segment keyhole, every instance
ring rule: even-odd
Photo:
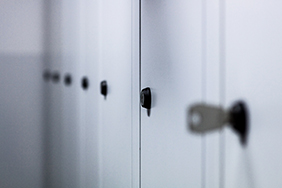
[[[70,74],[66,74],[65,77],[64,81],[66,86],[70,86],[72,82],[72,78]]]
[[[87,90],[89,86],[89,82],[87,77],[83,77],[81,83],[83,89],[86,90]]]

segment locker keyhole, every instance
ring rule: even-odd
[[[87,90],[89,86],[89,82],[87,77],[83,77],[81,83],[83,89],[86,90]]]
[[[54,83],[58,83],[60,80],[60,73],[57,71],[55,71],[52,76],[52,80]]]
[[[66,74],[65,77],[64,81],[66,86],[70,86],[72,82],[72,78],[70,74]]]
[[[105,100],[108,92],[108,90],[107,81],[105,80],[101,82],[100,85],[100,90],[101,94],[105,97]]]
[[[145,88],[141,91],[140,96],[140,104],[143,108],[147,109],[147,115],[150,116],[151,108],[151,91],[149,87]]]
[[[242,101],[237,101],[239,102],[234,103],[230,110],[230,122],[231,126],[236,133],[240,136],[240,140],[242,144],[242,145],[246,145],[248,133],[249,128],[248,125],[249,125],[248,118],[248,112],[246,104]]]

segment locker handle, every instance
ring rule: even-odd
[[[68,73],[65,75],[64,82],[66,86],[70,86],[72,82],[72,78],[70,74]]]
[[[48,82],[51,78],[52,75],[51,74],[49,70],[45,70],[43,74],[43,77],[46,82]]]
[[[108,90],[107,81],[105,80],[101,82],[100,85],[100,92],[105,98],[105,100],[108,92]]]
[[[147,115],[150,116],[151,104],[151,91],[149,87],[142,89],[141,93],[140,94],[140,104],[143,108],[147,109]]]
[[[60,73],[57,71],[55,71],[54,73],[53,71],[52,80],[54,83],[58,83],[60,80]]]
[[[85,76],[84,76],[81,81],[81,88],[82,86],[83,90],[87,90],[89,86],[89,81],[87,77]]]

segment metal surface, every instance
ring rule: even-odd
[[[83,175],[83,179],[85,182],[83,186],[88,188],[95,187],[99,188],[99,171],[101,171],[99,164],[100,164],[99,145],[99,100],[100,96],[99,91],[99,62],[100,58],[99,53],[99,23],[99,18],[100,8],[99,4],[100,0],[85,0],[84,8],[82,11],[85,17],[84,27],[85,41],[85,56],[84,73],[88,78],[90,82],[90,86],[88,90],[84,93],[85,107],[85,133],[84,138],[85,142],[84,146],[85,152],[85,171]]]
[[[99,166],[100,172],[100,185],[98,186],[105,188],[120,187],[124,188],[131,187],[132,181],[132,170],[131,166],[132,162],[132,147],[131,143],[132,139],[131,116],[132,111],[131,106],[131,81],[132,77],[131,70],[131,48],[131,0],[124,0],[120,1],[112,0],[102,0],[100,6],[99,39],[100,44],[99,55],[99,82],[102,80],[107,80],[108,85],[107,90],[107,97],[106,101],[100,94],[99,99],[100,121],[99,120],[100,141],[100,162]],[[99,92],[99,85],[96,89],[97,94],[101,93]]]
[[[282,64],[281,65],[282,57],[281,51],[282,45],[282,37],[281,33],[282,27],[282,11],[281,13],[282,2],[273,0],[243,1],[232,0],[226,1],[225,18],[225,43],[226,47],[225,52],[226,61],[225,65],[225,101],[227,105],[239,98],[243,99],[248,104],[250,113],[250,126],[248,144],[244,147],[238,143],[238,139],[230,129],[225,129],[225,145],[224,150],[225,156],[224,183],[224,187],[233,188],[262,188],[267,187],[278,188],[282,186],[282,180],[280,174],[282,174],[282,165],[281,160],[282,156],[281,147],[282,138],[280,133],[282,132],[281,120],[282,102],[281,98],[282,86],[281,74]]]
[[[145,0],[141,2],[141,89],[150,86],[152,96],[151,115],[148,118],[146,110],[141,109],[141,187],[201,187],[203,182],[202,179],[202,146],[201,137],[194,134],[190,134],[187,130],[186,121],[186,109],[189,104],[202,99],[202,61],[201,31],[202,5],[201,1],[186,1],[182,0],[170,1],[171,0],[157,1]]]
[[[221,91],[223,78],[221,74],[222,70],[221,66],[222,62],[220,54],[221,50],[221,44],[219,39],[223,36],[219,32],[221,27],[220,18],[220,11],[222,0],[209,0],[207,1],[203,1],[202,8],[203,13],[202,22],[202,43],[203,47],[202,49],[203,57],[202,55],[203,67],[203,91],[203,102],[210,103],[219,106],[223,106],[223,96]],[[222,180],[221,176],[222,170],[222,154],[220,148],[221,147],[220,142],[222,139],[222,131],[218,130],[219,131],[213,131],[205,135],[201,135],[203,139],[204,145],[203,149],[204,157],[203,164],[204,168],[203,179],[205,188],[218,188],[223,186],[221,184]]]
[[[61,125],[62,132],[60,136],[61,138],[62,149],[61,154],[61,167],[62,169],[59,178],[61,178],[61,183],[60,187],[65,188],[69,187],[70,188],[80,187],[84,186],[81,177],[83,174],[82,156],[85,155],[80,148],[84,148],[84,143],[81,142],[83,136],[83,128],[85,125],[81,119],[85,119],[84,115],[83,91],[81,87],[81,79],[84,74],[83,70],[85,62],[81,60],[82,53],[80,41],[82,41],[80,27],[82,14],[81,13],[81,1],[76,0],[70,2],[66,0],[61,0],[62,2],[60,13],[61,17],[60,21],[61,25],[60,29],[61,35],[61,47],[60,52],[62,57],[61,60],[61,75],[70,74],[71,76],[71,84],[67,88],[63,82],[63,76],[61,84],[62,94],[61,99],[62,103]]]

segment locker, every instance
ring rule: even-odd
[[[280,113],[282,104],[280,94],[282,90],[280,75],[282,56],[280,50],[282,46],[281,2],[261,0],[255,1],[231,0],[227,1],[215,0],[204,1],[190,0],[139,0],[74,0],[28,2],[18,7],[14,1],[2,1],[0,9],[0,23],[6,27],[1,27],[0,46],[1,117],[0,148],[0,175],[5,178],[0,183],[0,187],[99,187],[103,188],[150,187],[199,187],[212,188],[223,187],[234,188],[240,187],[244,188],[281,187],[282,183],[280,176],[282,172],[280,144]],[[237,99],[247,103],[250,126],[246,144],[242,144],[237,134],[229,127],[203,134],[198,134],[189,130],[189,109],[193,103],[212,104],[228,109]],[[51,76],[49,80],[40,79],[43,69]]]
[[[203,1],[203,17],[202,21],[203,25],[203,34],[202,38],[203,44],[203,56],[205,57],[203,63],[204,69],[203,73],[204,81],[203,80],[204,88],[204,103],[210,103],[216,105],[222,105],[222,99],[223,95],[220,89],[222,87],[223,79],[224,79],[221,74],[222,70],[221,68],[222,60],[220,55],[222,54],[222,45],[220,41],[222,37],[220,27],[221,29],[221,12],[222,8],[220,0],[214,0],[210,1]],[[203,135],[204,148],[204,158],[203,163],[204,169],[203,182],[206,188],[215,188],[222,187],[222,170],[223,166],[222,161],[223,157],[222,150],[222,131],[217,130]]]
[[[63,148],[62,141],[62,136],[63,132],[62,125],[63,105],[62,100],[63,89],[61,86],[62,82],[62,44],[62,32],[61,28],[62,24],[62,1],[49,1],[46,5],[46,9],[50,11],[49,13],[45,12],[46,16],[45,20],[46,22],[46,32],[44,37],[46,37],[45,41],[45,52],[44,52],[46,64],[45,66],[50,70],[51,76],[51,80],[48,84],[49,93],[48,108],[47,120],[46,129],[47,129],[45,133],[47,138],[46,143],[47,147],[46,151],[47,155],[45,161],[46,175],[45,179],[44,186],[49,187],[62,187],[62,152]]]
[[[202,101],[204,98],[203,72],[202,31],[202,26],[203,6],[201,1],[151,1],[145,0],[141,2],[141,90],[148,87],[151,89],[152,101],[149,117],[145,108],[141,109],[141,176],[141,187],[202,187],[204,182],[203,177],[204,143],[200,135],[191,134],[188,130],[186,112],[189,105],[196,101]]]
[[[231,130],[227,129],[224,132],[224,172],[225,170],[224,183],[224,187],[281,187],[282,183],[280,176],[282,171],[281,160],[282,155],[279,144],[281,140],[279,133],[281,130],[281,117],[279,112],[281,111],[281,86],[280,71],[282,67],[280,62],[282,58],[280,51],[282,46],[281,39],[281,35],[282,25],[280,20],[282,16],[281,9],[282,3],[278,1],[226,1],[225,8],[225,26],[224,30],[225,40],[225,71],[223,77],[225,81],[223,91],[225,95],[224,105],[228,105],[238,98],[243,99],[249,107],[250,123],[248,142],[244,148],[238,141],[238,139]]]
[[[131,81],[132,77],[131,70],[131,22],[131,0],[118,1],[110,0],[99,1],[99,56],[99,83],[106,80],[107,86],[107,92],[103,91],[104,95],[99,94],[99,167],[99,187],[123,187],[131,187],[132,183],[132,170],[131,166],[132,162],[132,137],[131,116],[132,112],[131,101]],[[101,93],[100,88],[97,86],[98,92]]]
[[[85,19],[85,74],[89,80],[89,88],[85,92],[85,102],[86,100],[85,109],[85,160],[85,170],[84,174],[85,178],[84,180],[85,182],[84,187],[99,187],[99,135],[99,99],[100,95],[99,90],[99,31],[99,0],[85,0],[85,6],[84,13]]]
[[[82,66],[84,65],[84,61],[80,61],[81,52],[80,47],[80,20],[81,16],[80,9],[80,5],[79,1],[69,1],[61,0],[62,7],[60,11],[61,19],[61,30],[62,34],[61,38],[62,42],[61,50],[62,58],[62,64],[61,68],[62,78],[61,82],[62,94],[62,112],[61,117],[62,125],[61,123],[62,131],[61,135],[62,151],[61,157],[62,159],[61,164],[62,168],[61,175],[61,187],[82,187],[82,183],[81,176],[82,172],[81,157],[81,126],[82,128],[81,119],[84,118],[81,112],[85,109],[81,108],[83,97],[81,93],[81,82],[80,84]]]

